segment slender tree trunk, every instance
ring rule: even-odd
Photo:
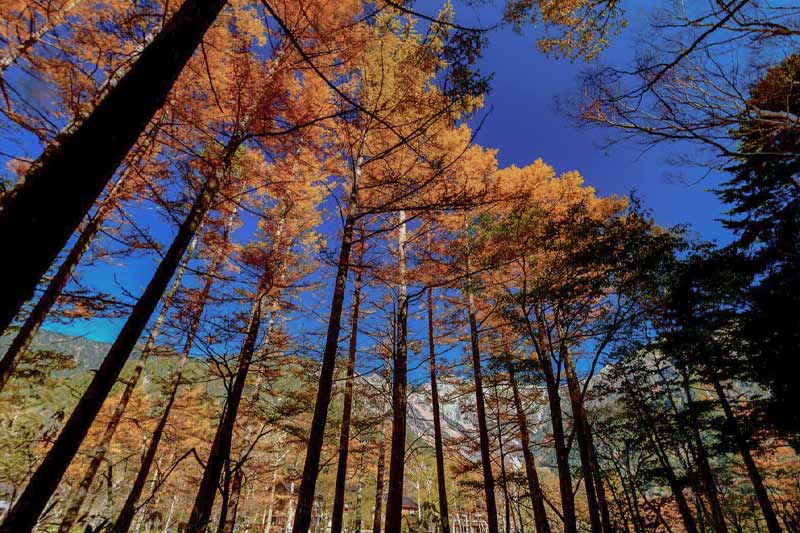
[[[233,533],[237,518],[239,505],[241,497],[241,492],[244,482],[244,476],[243,465],[239,464],[234,472],[231,484],[230,492],[227,503],[225,507],[226,511],[223,516],[222,512],[220,517],[224,516],[218,529],[222,533]]]
[[[364,451],[362,446],[360,454],[360,464],[359,464],[356,501],[354,513],[355,513],[354,520],[354,527],[355,533],[360,533],[362,528],[362,517],[361,513],[362,509],[362,494],[363,486],[364,464]]]
[[[277,482],[277,475],[278,471],[277,466],[273,474],[272,482],[272,486],[270,490],[270,497],[268,510],[266,518],[266,523],[264,533],[271,533],[273,512],[275,500],[275,494]]]
[[[529,335],[536,349],[539,364],[545,377],[546,387],[550,412],[559,478],[560,493],[562,506],[562,518],[564,523],[565,533],[577,533],[577,521],[575,512],[574,497],[572,490],[572,479],[569,460],[569,451],[566,447],[561,406],[561,401],[558,381],[553,371],[553,362],[550,354],[549,343],[544,326],[540,322],[537,333],[534,330],[523,308],[522,312],[528,328]]]
[[[113,533],[128,533],[136,511],[135,506],[141,496],[155,458],[160,441],[164,431],[182,381],[182,373],[189,356],[202,316],[207,301],[218,270],[221,266],[224,258],[221,254],[216,254],[213,260],[198,298],[198,306],[187,328],[187,335],[178,365],[170,380],[171,385],[169,390],[161,417],[151,437],[150,442],[128,496],[114,524]],[[223,240],[227,241],[230,229],[234,216],[232,215],[225,225]]]
[[[93,483],[96,475],[107,453],[114,435],[121,422],[125,411],[144,370],[147,361],[155,347],[161,328],[171,306],[174,297],[181,283],[188,261],[192,257],[199,235],[195,235],[187,250],[187,260],[183,262],[179,268],[169,289],[164,296],[161,310],[151,330],[145,345],[119,399],[112,415],[99,442],[92,453],[92,458],[83,477],[76,488],[72,491],[58,530],[59,533],[68,533],[72,528]]]
[[[374,513],[373,518],[372,533],[381,533],[381,515],[384,480],[385,458],[385,448],[386,440],[385,435],[381,435],[379,444],[376,480],[376,489],[374,505]]]
[[[0,76],[12,65],[24,55],[44,37],[48,33],[53,30],[55,26],[63,21],[72,9],[77,5],[79,0],[70,0],[58,9],[56,13],[48,13],[47,21],[34,31],[25,39],[9,49],[7,53],[0,59]]]
[[[444,459],[438,386],[436,353],[434,325],[434,311],[432,290],[429,286],[427,293],[428,334],[431,391],[434,431],[434,437],[437,477],[437,483],[441,533],[450,533],[449,516],[446,483]]]
[[[258,293],[252,307],[246,336],[239,357],[235,379],[226,400],[226,405],[220,420],[200,485],[198,489],[188,524],[189,531],[201,531],[208,525],[220,477],[224,464],[229,458],[234,427],[247,376],[254,352],[261,322],[262,302],[266,289],[267,280],[263,277],[259,282]]]
[[[717,533],[727,533],[728,529],[720,501],[716,482],[711,468],[707,451],[700,432],[700,418],[691,390],[688,371],[683,368],[682,375],[682,381],[687,400],[688,411],[690,418],[690,429],[696,448],[698,468],[709,503],[711,510],[711,519]]]
[[[523,454],[528,485],[533,511],[536,533],[551,533],[551,531],[544,504],[544,499],[530,443],[530,436],[527,421],[518,387],[513,364],[509,360],[507,368],[512,389]]]
[[[351,323],[351,330],[346,368],[346,377],[339,445],[339,453],[336,477],[332,516],[331,533],[341,533],[342,529],[345,500],[346,478],[349,448],[350,428],[353,394],[353,382],[357,347],[359,310],[361,294],[361,268],[356,271],[353,296]],[[361,263],[364,254],[360,252],[357,263]]]
[[[132,173],[131,168],[137,159],[143,157],[157,134],[158,127],[154,127],[152,131],[140,145],[133,160],[125,169],[109,191],[106,197],[83,229],[46,288],[15,336],[0,362],[0,391],[2,391],[15,369],[19,361],[25,353],[84,255],[108,216],[112,212],[123,186]]]
[[[571,354],[568,348],[564,346],[561,351],[562,358],[564,365],[574,424],[578,442],[578,446],[585,491],[587,498],[587,505],[589,512],[591,528],[593,533],[601,533],[603,530],[600,511],[598,503],[591,454],[591,449],[589,445],[590,438],[588,421],[583,404],[582,391],[575,369]]]
[[[505,533],[510,533],[510,525],[511,521],[510,514],[510,500],[508,488],[508,480],[505,463],[505,452],[503,442],[502,420],[500,415],[501,411],[499,400],[499,395],[497,395],[497,388],[495,385],[495,391],[498,400],[496,421],[497,427],[498,450],[500,458],[501,477],[502,483],[501,487],[503,492],[504,502],[504,528]]]
[[[723,410],[726,420],[726,424],[736,443],[752,484],[769,532],[778,533],[782,531],[761,475],[753,459],[748,442],[742,433],[726,393],[720,381],[716,375],[712,373],[711,380]]]
[[[497,512],[495,497],[491,458],[483,388],[477,321],[474,308],[473,296],[470,291],[467,295],[467,305],[472,363],[474,375],[476,406],[478,422],[480,448],[486,505],[487,509],[487,520],[489,533],[498,533]]]
[[[81,124],[52,143],[33,164],[22,181],[0,200],[0,245],[8,257],[13,257],[15,261],[3,261],[0,267],[0,277],[5,284],[0,294],[0,333],[4,332],[25,301],[32,296],[38,283],[99,196],[127,153],[165,100],[176,79],[227,0],[186,0],[149,45],[145,48],[137,61],[108,92],[105,97]]]
[[[98,370],[45,458],[31,478],[22,494],[0,527],[0,533],[19,533],[31,530],[55,490],[111,390],[173,275],[214,197],[219,186],[220,177],[215,172],[204,185],[191,210],[181,225],[173,241]]]
[[[307,533],[310,524],[325,428],[331,395],[341,321],[341,317],[347,280],[354,227],[357,216],[358,185],[360,180],[363,158],[359,157],[354,167],[354,174],[348,206],[348,212],[343,229],[340,253],[335,280],[328,327],[323,355],[316,401],[310,431],[292,533]]]
[[[400,532],[402,523],[402,505],[404,486],[405,447],[406,443],[407,395],[408,303],[406,269],[406,256],[407,234],[405,211],[399,211],[398,238],[398,274],[399,278],[398,289],[397,342],[393,355],[392,406],[392,432],[385,523],[385,532]]]

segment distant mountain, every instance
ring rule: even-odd
[[[72,336],[46,330],[40,330],[34,338],[31,346],[32,350],[49,350],[72,355],[76,364],[76,370],[88,370],[98,368],[112,344],[87,339],[83,337]],[[5,351],[13,340],[13,335],[5,335],[0,338],[0,350]]]

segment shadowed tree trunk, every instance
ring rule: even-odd
[[[157,425],[152,434],[148,448],[143,457],[142,463],[129,493],[112,529],[113,533],[128,533],[136,511],[136,504],[140,498],[156,456],[157,450],[181,384],[183,370],[194,342],[195,336],[199,327],[203,312],[218,271],[225,257],[218,253],[213,259],[198,298],[198,306],[189,323],[186,338],[178,365],[170,380],[171,384],[166,400],[162,414]],[[232,222],[235,216],[235,211],[226,222],[223,232],[223,242],[227,242]]]
[[[135,163],[131,162],[116,181],[101,204],[83,229],[78,237],[12,341],[0,362],[0,391],[2,391],[16,367],[20,359],[26,351],[78,265],[82,257],[89,248],[94,238],[115,206],[118,196],[122,189],[122,185],[126,182],[132,173],[131,168]],[[159,123],[139,146],[135,160],[143,157],[158,132]]]
[[[583,483],[586,494],[592,533],[601,533],[603,529],[596,491],[596,483],[591,456],[590,439],[588,421],[583,404],[582,392],[570,351],[562,342],[561,356],[564,366],[570,403],[572,410],[574,427],[578,442],[578,447],[583,477]]]
[[[513,364],[510,360],[506,363],[513,395],[516,414],[525,466],[526,475],[533,511],[536,533],[551,533],[544,503],[544,499],[530,444],[530,435],[527,421],[517,383]]]
[[[376,479],[376,488],[374,506],[374,513],[373,518],[372,533],[381,533],[381,515],[384,480],[385,458],[385,448],[386,440],[385,435],[381,434],[380,439],[378,453],[378,457]]]
[[[259,282],[258,291],[250,313],[250,318],[244,342],[239,356],[236,375],[226,399],[225,407],[222,414],[196,496],[187,527],[189,531],[202,531],[208,525],[221,473],[225,462],[229,460],[233,431],[247,376],[255,349],[261,322],[263,299],[266,295],[269,281],[265,274]],[[227,508],[223,505],[223,512]]]
[[[434,442],[436,462],[438,498],[439,502],[440,522],[441,533],[450,533],[449,517],[442,438],[437,373],[437,368],[434,325],[432,287],[427,289],[428,337],[431,391],[434,431]]]
[[[72,490],[58,530],[59,533],[68,533],[72,528],[91,487],[95,477],[107,453],[114,435],[122,420],[124,413],[143,372],[148,359],[154,349],[163,323],[171,307],[173,299],[181,283],[188,261],[192,256],[199,236],[195,235],[187,251],[187,260],[181,264],[169,289],[163,299],[161,310],[149,334],[136,365],[128,379],[111,417],[99,442],[92,452],[92,458],[78,486]]]
[[[708,499],[714,528],[717,533],[727,533],[728,529],[720,501],[716,482],[710,464],[706,447],[699,430],[701,422],[691,390],[688,371],[682,368],[682,381],[684,392],[687,398],[687,407],[690,419],[690,429],[695,445],[699,473]]]
[[[753,459],[748,442],[742,433],[724,388],[716,375],[712,373],[711,380],[723,410],[728,430],[732,435],[746,468],[769,532],[776,533],[782,531],[761,475]]]
[[[400,210],[398,218],[398,290],[397,341],[393,356],[392,393],[392,433],[390,451],[389,475],[386,506],[385,529],[386,533],[401,531],[406,437],[407,397],[408,301],[406,271],[406,255],[407,233],[405,212]]]
[[[552,424],[554,444],[559,478],[559,483],[562,506],[562,518],[564,523],[565,533],[577,533],[577,523],[572,486],[572,479],[569,460],[569,451],[566,447],[561,406],[561,401],[558,381],[554,373],[549,341],[544,326],[540,323],[535,332],[526,311],[523,307],[522,315],[526,323],[530,339],[534,346],[539,365],[544,375]]]
[[[30,531],[55,490],[106,399],[149,320],[211,203],[218,189],[221,177],[215,171],[207,180],[169,248],[96,373],[48,453],[30,479],[26,487],[0,527],[0,533],[17,533]]]
[[[0,267],[0,277],[4,284],[0,297],[0,333],[4,332],[24,302],[32,296],[38,283],[99,196],[127,153],[165,100],[176,79],[227,0],[186,0],[123,77],[112,86],[105,97],[82,123],[50,144],[26,173],[25,179],[0,200],[0,245],[7,256],[14,257],[15,261],[3,261]]]
[[[495,485],[492,470],[490,447],[485,409],[485,401],[482,381],[481,358],[479,344],[477,320],[475,313],[472,292],[467,293],[467,309],[469,325],[470,344],[474,377],[476,406],[479,434],[480,449],[487,513],[488,533],[498,533],[497,510],[495,498]]]
[[[361,300],[361,283],[362,271],[360,267],[356,272],[354,284],[351,323],[351,330],[346,368],[346,377],[339,445],[339,452],[332,514],[331,533],[341,533],[342,529],[345,499],[346,478],[349,448],[350,428],[353,394],[353,380],[354,376],[358,334],[359,307]],[[363,242],[360,246],[356,264],[360,265],[363,260]]]
[[[292,529],[292,533],[306,533],[310,525],[317,478],[319,473],[320,456],[323,444],[324,434],[331,394],[341,322],[341,317],[347,280],[354,227],[357,216],[358,185],[360,180],[363,158],[359,157],[354,166],[354,173],[348,205],[348,211],[343,229],[340,252],[335,280],[328,327],[320,372],[319,384],[307,447],[302,477]]]

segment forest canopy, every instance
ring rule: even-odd
[[[795,376],[800,329],[800,4],[749,0],[654,1],[610,0],[523,0],[460,2],[289,0],[6,0],[0,11],[0,532],[393,532],[487,533],[800,532],[800,396]],[[557,94],[556,120],[591,136],[592,148],[565,143],[561,150],[666,149],[666,168],[691,168],[701,179],[681,195],[714,195],[720,234],[700,235],[688,223],[673,225],[637,191],[614,189],[591,168],[565,169],[564,162],[531,146],[524,162],[511,157],[510,138],[553,126],[523,83],[500,80],[486,51],[510,38],[547,59],[540,84],[568,63],[581,68]],[[520,123],[495,138],[482,132],[498,106],[516,106]],[[509,50],[502,67],[523,62]],[[661,179],[650,167],[640,182]]]

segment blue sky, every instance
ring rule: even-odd
[[[625,195],[635,189],[646,208],[652,209],[656,221],[665,226],[689,223],[699,238],[726,241],[729,237],[717,219],[725,209],[708,189],[716,184],[714,175],[697,183],[701,169],[674,169],[666,161],[673,151],[686,148],[673,145],[664,145],[647,151],[633,140],[623,141],[604,149],[605,140],[612,132],[600,129],[579,129],[563,114],[556,109],[555,100],[576,90],[578,75],[586,65],[582,60],[573,62],[546,57],[536,47],[537,28],[530,29],[522,36],[505,27],[491,32],[480,64],[482,72],[494,74],[492,89],[483,108],[472,121],[474,127],[483,119],[483,125],[476,138],[477,143],[497,149],[500,166],[515,164],[522,167],[540,157],[559,172],[578,170],[601,195],[617,194]],[[87,269],[84,277],[91,285],[112,293],[118,292],[120,283],[132,296],[140,293],[155,268],[155,257],[138,258],[127,265],[108,265]],[[630,26],[599,59],[613,65],[624,65],[631,54],[634,36],[646,26],[646,2],[634,0],[629,5]],[[47,324],[47,328],[104,341],[113,341],[122,321],[90,320],[63,324]],[[458,20],[468,22],[478,21],[482,25],[493,25],[500,17],[498,6],[485,6],[478,9],[456,4]],[[328,288],[309,296],[322,316],[326,314],[330,296]],[[135,216],[154,228],[159,224],[158,216],[144,208]],[[165,241],[169,234],[161,228],[154,230]],[[684,180],[675,179],[675,174],[684,172]],[[418,9],[425,10],[425,3],[419,3]]]

